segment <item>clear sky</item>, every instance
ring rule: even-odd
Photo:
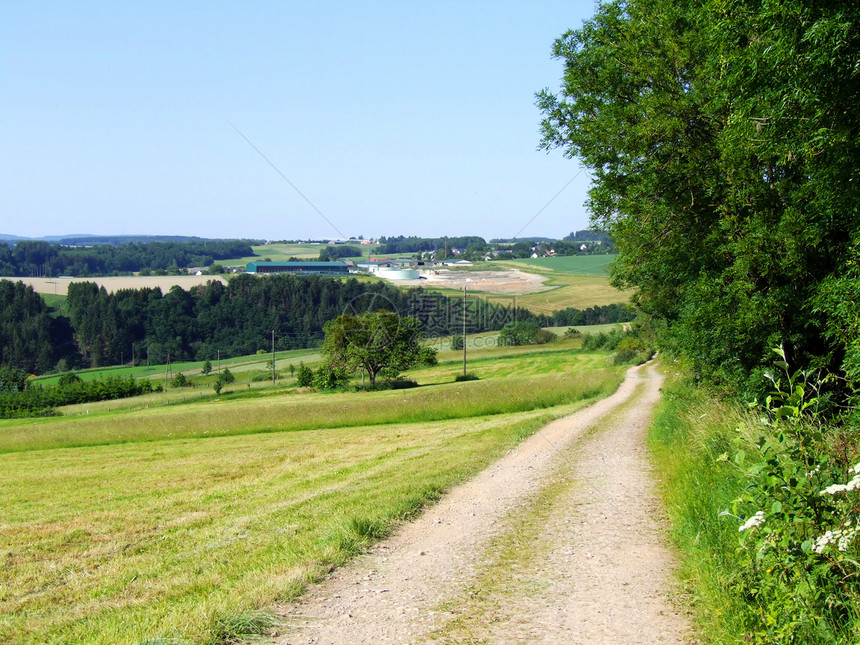
[[[534,93],[544,87],[559,88],[563,62],[550,58],[553,40],[593,14],[592,1],[351,1],[167,2],[1,0],[0,5],[0,233],[34,237],[59,234],[158,234],[275,239],[395,235],[561,236],[588,225],[584,203],[589,181],[584,171],[530,223],[526,224],[581,170],[578,161],[538,151],[540,113],[534,105]],[[247,138],[310,201],[312,207],[241,135]]]

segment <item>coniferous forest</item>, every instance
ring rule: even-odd
[[[111,293],[91,282],[71,283],[68,290],[67,317],[52,310],[37,293],[20,282],[0,281],[0,365],[38,374],[56,370],[147,362],[155,364],[181,360],[203,360],[248,354],[270,348],[273,329],[277,351],[317,346],[323,341],[323,325],[341,314],[385,309],[420,319],[426,336],[439,337],[462,331],[463,300],[415,289],[404,291],[383,283],[365,283],[355,279],[335,280],[326,277],[270,276],[262,279],[249,275],[238,275],[226,285],[216,280],[187,291],[177,286],[165,293],[157,288],[126,289]],[[624,305],[562,310],[551,316],[538,316],[510,302],[491,302],[476,298],[466,301],[467,333],[498,330],[511,321],[531,321],[543,326],[556,325],[568,326],[630,321],[636,314]]]

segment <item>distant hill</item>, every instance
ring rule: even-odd
[[[196,236],[158,235],[119,235],[109,236],[86,234],[55,235],[39,237],[24,237],[0,233],[0,241],[10,242],[31,241],[42,241],[69,246],[90,246],[107,245],[116,246],[126,244],[133,244],[159,242],[200,242],[225,241],[221,238],[203,238]],[[261,240],[248,240],[253,244],[263,244]]]
[[[501,238],[495,238],[490,240],[490,243],[495,244],[511,244],[519,242],[548,242],[557,241],[557,238],[543,237],[530,237],[508,238],[509,239]]]

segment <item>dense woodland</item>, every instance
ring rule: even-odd
[[[594,224],[612,235],[620,255],[614,276],[616,286],[637,289],[636,303],[643,311],[668,324],[663,346],[684,355],[701,378],[750,394],[763,392],[773,347],[784,344],[790,364],[848,376],[856,383],[860,374],[858,287],[860,248],[860,91],[858,7],[855,3],[758,2],[688,3],[650,0],[604,3],[582,29],[568,32],[555,43],[553,54],[565,64],[561,91],[542,90],[536,99],[544,116],[542,146],[579,158],[594,176],[589,202]]]
[[[68,246],[40,241],[22,241],[12,246],[0,243],[0,276],[15,277],[62,276],[99,276],[129,274],[135,272],[174,271],[192,267],[208,267],[218,260],[254,255],[250,240],[204,240],[206,241],[130,243],[114,245],[102,244],[91,246]]]
[[[181,360],[203,360],[247,354],[271,347],[271,334],[274,329],[277,350],[319,346],[323,339],[323,325],[345,312],[357,313],[385,309],[420,319],[427,337],[446,336],[463,330],[463,303],[461,298],[450,298],[418,289],[403,291],[381,282],[367,283],[355,279],[339,280],[324,277],[268,276],[264,280],[250,275],[238,275],[226,285],[217,280],[187,291],[177,286],[166,293],[157,288],[128,289],[110,293],[91,282],[70,283],[67,302],[68,317],[56,315],[32,289],[20,283],[0,280],[0,367],[16,367],[33,374],[72,368],[148,362],[155,364]],[[540,325],[581,325],[632,320],[634,312],[621,304],[583,310],[567,309],[550,316],[537,316],[522,308],[474,298],[466,302],[466,326],[469,333],[502,329],[507,322],[528,320]]]

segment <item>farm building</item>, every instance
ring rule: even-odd
[[[314,275],[343,276],[350,274],[347,264],[343,262],[302,262],[298,261],[288,262],[255,261],[247,264],[246,269],[247,273],[267,275],[274,274]]]

